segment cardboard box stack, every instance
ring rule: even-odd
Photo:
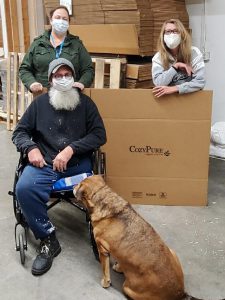
[[[185,0],[85,0],[73,0],[73,14],[71,17],[71,25],[85,25],[102,24],[103,28],[105,24],[112,24],[117,25],[116,29],[120,31],[122,36],[124,27],[119,26],[121,24],[133,25],[136,36],[136,49],[123,47],[117,48],[117,44],[112,42],[112,53],[121,54],[148,56],[152,56],[156,51],[156,45],[162,23],[167,19],[172,17],[181,19],[188,29],[188,16],[185,5]],[[60,1],[58,0],[44,0],[47,15],[51,9],[59,5]],[[88,31],[89,39],[85,33],[85,43],[88,49],[89,43],[88,39],[91,40],[91,46],[90,53],[93,49],[93,43],[92,28],[87,26],[82,29],[84,33],[84,28]],[[97,45],[97,53],[106,53],[101,51],[101,45]],[[105,51],[104,43],[106,39],[102,38],[102,51]],[[96,27],[101,35],[103,29],[100,27]],[[112,33],[109,30],[109,35]]]
[[[186,1],[174,0],[150,0],[151,11],[152,11],[154,23],[153,40],[153,53],[157,52],[157,44],[162,25],[165,20],[172,18],[179,19],[183,22],[184,25],[188,30],[189,26],[189,17],[186,9],[185,2]]]
[[[145,0],[102,0],[102,8],[104,12],[105,16],[105,24],[134,24],[137,30],[140,53],[142,56],[149,55],[153,50],[153,41],[152,37],[153,27],[153,20],[152,13],[150,7],[150,2]]]
[[[101,2],[101,0],[73,0],[72,10],[73,14],[71,17],[71,24],[103,24],[105,23],[104,18],[104,13],[102,9]]]
[[[146,89],[151,88],[154,86],[152,81],[151,70],[151,63],[144,63],[142,64],[127,64],[126,73],[126,88],[132,89],[133,88],[142,88]]]

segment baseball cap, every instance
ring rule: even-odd
[[[65,65],[68,66],[72,71],[74,79],[76,76],[75,70],[73,64],[68,60],[64,58],[57,58],[59,59],[55,59],[49,64],[48,75],[48,80],[50,79],[51,75],[55,73],[61,66]]]

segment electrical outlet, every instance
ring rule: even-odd
[[[203,54],[203,57],[204,61],[209,61],[210,59],[210,52],[209,51],[205,51]]]

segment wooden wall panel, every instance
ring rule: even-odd
[[[17,5],[16,0],[10,0],[9,3],[10,7],[11,19],[12,37],[13,49],[13,51],[19,52],[20,50],[19,34],[19,30],[17,14]]]
[[[28,7],[28,0],[21,0],[22,6],[22,12],[23,26],[24,40],[24,44],[25,52],[26,52],[30,45],[30,35],[29,24]]]
[[[7,31],[8,35],[7,33],[8,41],[8,50],[9,52],[13,52],[13,37],[12,33],[11,18],[10,4],[10,0],[5,0],[5,13],[6,21]]]

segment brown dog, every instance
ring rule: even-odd
[[[109,287],[111,282],[110,277],[110,265],[109,256],[111,253],[118,263],[114,265],[113,270],[124,273],[125,279],[123,286],[124,293],[134,300],[179,300],[184,299],[187,295],[184,291],[184,279],[181,265],[175,253],[170,249],[166,245],[152,227],[134,210],[130,204],[111,190],[105,183],[101,176],[95,175],[84,179],[79,185],[74,188],[74,193],[77,199],[83,203],[89,211],[92,223],[95,240],[98,248],[100,260],[103,271],[103,278],[101,283],[104,288]],[[187,299],[197,299],[192,297]]]

